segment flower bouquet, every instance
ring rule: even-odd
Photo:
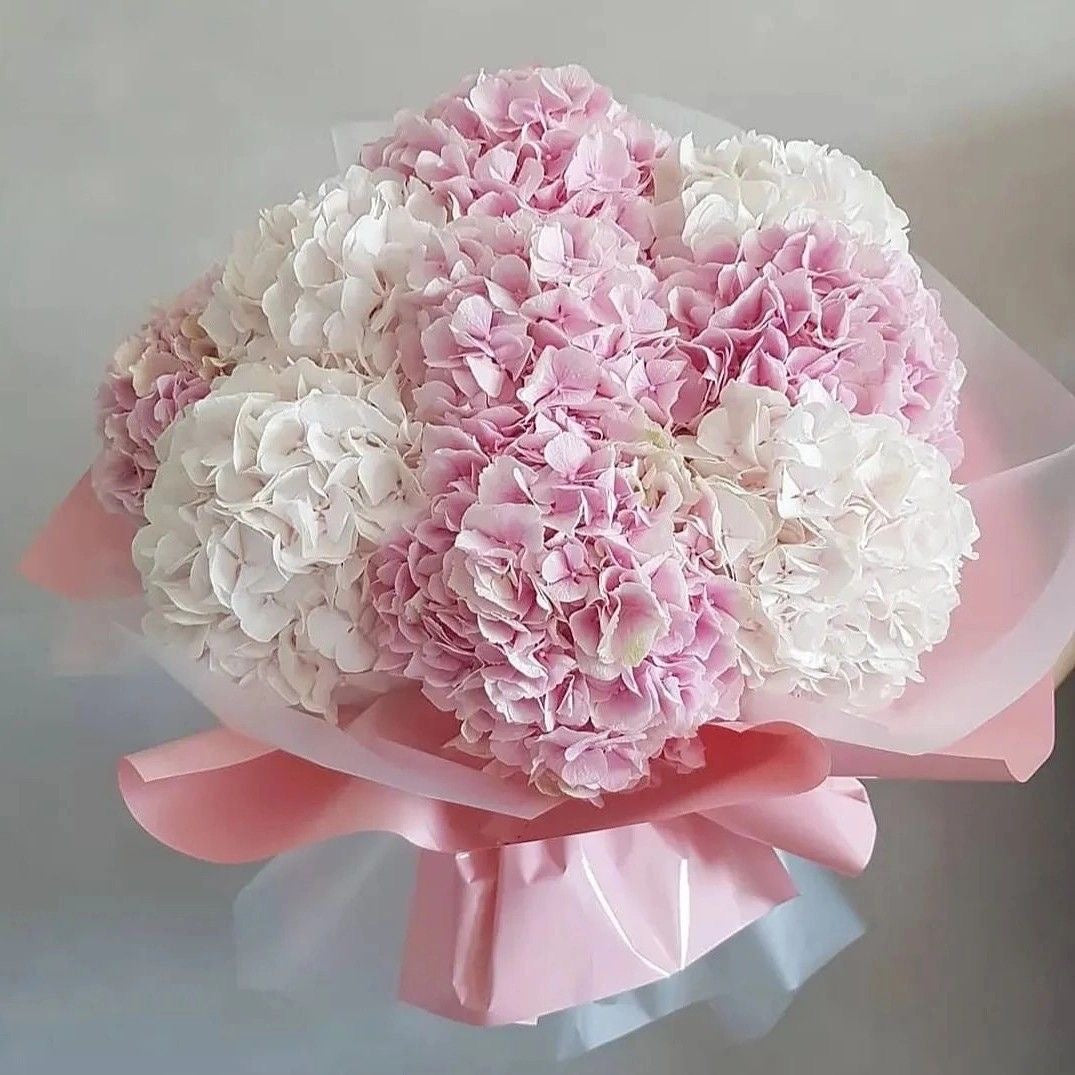
[[[362,831],[392,833],[420,849],[399,987],[403,1001],[462,1023],[519,1024],[683,977],[795,896],[802,860],[850,874],[866,867],[876,829],[861,778],[1026,779],[1052,749],[1052,663],[1068,639],[1075,586],[1075,401],[908,249],[908,220],[873,174],[829,147],[736,131],[705,147],[664,107],[674,137],[616,100],[579,67],[484,73],[372,138],[360,127],[338,132],[339,174],[308,195],[263,211],[225,259],[118,348],[99,395],[101,453],[26,554],[24,574],[71,599],[95,602],[217,717],[210,730],[122,759],[119,786],[135,819],[171,848],[215,862],[250,861]]]

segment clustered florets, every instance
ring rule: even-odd
[[[919,655],[943,639],[977,528],[950,472],[962,454],[954,419],[963,372],[952,336],[907,249],[906,220],[874,175],[835,149],[747,134],[706,149],[671,139],[622,107],[580,67],[482,74],[421,113],[401,113],[390,136],[368,146],[314,194],[268,210],[237,240],[221,272],[199,283],[119,350],[102,391],[103,452],[94,475],[103,502],[144,518],[134,546],[150,604],[147,626],[239,682],[266,682],[290,704],[333,720],[349,689],[379,677],[418,681],[433,704],[459,718],[456,745],[553,793],[599,798],[705,762],[698,731],[706,722],[736,720],[743,689],[818,695],[862,713],[887,704],[918,674]]]

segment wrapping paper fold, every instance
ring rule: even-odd
[[[861,934],[863,928],[828,870],[792,856],[781,856],[798,893],[677,974],[601,1000],[545,1016],[534,1023],[492,1026],[451,1021],[395,999],[406,940],[409,895],[414,889],[418,852],[393,836],[363,834],[300,847],[269,862],[238,895],[235,914],[240,981],[247,987],[285,995],[293,1002],[316,1011],[321,1025],[337,1019],[346,1038],[363,1042],[363,1074],[451,1070],[548,1072],[555,1061],[573,1058],[691,1005],[704,1006],[708,1048],[715,1051],[725,1044],[760,1037],[771,1029],[805,980]]]
[[[136,529],[134,521],[128,517],[105,511],[95,496],[88,470],[57,507],[21,559],[18,569],[22,576],[39,587],[73,601],[108,600],[138,596],[142,593],[141,580],[131,558],[131,545]]]
[[[134,817],[163,843],[191,855],[214,861],[249,861],[272,855],[290,846],[361,830],[391,831],[426,849],[453,853],[616,828],[732,806],[766,803],[818,787],[828,774],[828,758],[822,743],[793,726],[777,725],[740,731],[725,727],[706,728],[706,740],[715,761],[687,778],[597,808],[588,802],[568,801],[529,821],[489,809],[480,809],[418,795],[322,767],[221,728],[128,756],[119,765],[119,786]],[[257,793],[270,785],[275,791],[271,798]]]
[[[680,819],[454,856],[426,853],[420,859],[400,988],[401,999],[451,1019],[484,1024],[519,1022],[646,984],[676,973],[796,893],[793,884],[773,849],[736,835],[697,815]],[[528,923],[528,928],[511,928],[511,923]]]
[[[833,772],[867,778],[979,781],[1027,781],[1044,763],[1053,750],[1055,705],[1053,678],[1048,674],[1015,702],[964,738],[935,753],[911,755],[839,743],[831,744]]]
[[[586,803],[571,804],[526,823],[487,811],[417,797],[310,763],[220,728],[130,756],[120,763],[119,784],[130,811],[147,830],[170,847],[212,861],[240,861],[264,857],[348,833],[373,830],[393,831],[422,848],[401,979],[401,998],[437,1014],[469,1023],[494,1024],[523,1021],[645,985],[679,971],[796,894],[777,847],[844,873],[863,869],[872,849],[876,827],[865,792],[857,780],[825,778],[827,759],[799,729],[770,727],[739,732],[716,728],[710,748],[724,763],[706,768],[707,779],[656,804],[606,812]],[[549,920],[549,928],[518,927]],[[535,964],[548,968],[535,977]]]
[[[825,865],[856,870],[866,865],[874,839],[873,817],[860,785],[825,788],[752,820],[755,837],[739,834],[715,816],[694,814],[655,824],[648,823],[453,856],[425,852],[420,858],[400,987],[402,1000],[458,1021],[483,1024],[518,1022],[639,987],[674,975],[797,893],[775,846],[791,831],[830,827],[829,801],[849,793],[841,829],[840,853],[830,858],[815,841],[812,849]]]

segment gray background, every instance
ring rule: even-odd
[[[779,134],[834,141],[876,169],[911,216],[913,244],[1018,341],[1075,388],[1075,66],[1075,4],[992,0],[760,3],[610,0],[303,2],[4,0],[0,5],[0,249],[4,278],[0,307],[1,562],[10,563],[92,452],[90,393],[115,342],[140,320],[150,299],[167,297],[224,252],[231,232],[259,208],[314,184],[332,168],[327,129],[337,118],[386,116],[403,104],[420,104],[476,67],[578,60],[619,91],[655,92]],[[0,1072],[154,1072],[363,1073],[362,1044],[263,998],[236,994],[230,984],[229,901],[252,871],[202,866],[157,848],[126,816],[111,781],[114,755],[176,735],[192,718],[184,698],[153,681],[58,683],[38,668],[50,604],[5,573],[0,589]],[[903,785],[873,792],[882,833],[871,869],[848,889],[869,923],[869,934],[813,981],[767,1040],[730,1051],[710,1051],[701,1016],[691,1012],[578,1064],[576,1071],[894,1074],[915,1071],[985,1075],[1070,1069],[1075,1042],[1072,1020],[1072,740],[1061,719],[1057,755],[1029,787]],[[1070,685],[1060,709],[1075,710]]]

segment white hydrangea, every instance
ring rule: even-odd
[[[236,235],[222,274],[200,319],[201,324],[223,360],[232,365],[247,362],[281,365],[282,354],[272,338],[263,305],[265,293],[277,279],[284,261],[294,250],[293,235],[296,228],[310,216],[306,198],[300,195],[292,203],[278,205],[261,212],[256,226]]]
[[[786,141],[751,131],[699,150],[689,134],[662,158],[655,175],[659,233],[678,236],[693,249],[712,237],[738,238],[753,228],[776,224],[798,229],[820,220],[841,223],[863,241],[907,250],[908,217],[891,199],[879,178],[843,152],[808,141]]]
[[[734,381],[725,388],[719,406],[702,420],[696,438],[684,439],[683,448],[703,484],[712,493],[713,525],[733,575],[749,592],[749,621],[741,634],[743,670],[750,685],[782,692],[821,695],[849,708],[868,711],[889,703],[919,676],[919,655],[944,639],[957,598],[961,567],[979,533],[969,504],[951,480],[949,464],[935,448],[906,434],[887,416],[853,416],[815,383],[806,386],[794,407],[782,393]]]
[[[377,655],[371,640],[373,614],[365,597],[365,558],[388,529],[421,513],[423,500],[414,471],[420,429],[407,419],[394,378],[370,379],[342,371],[324,370],[305,358],[279,372],[260,365],[241,366],[172,426],[157,444],[160,466],[145,503],[146,523],[132,546],[150,604],[145,625],[148,634],[179,645],[240,683],[263,680],[290,704],[332,717],[340,689],[364,683]]]
[[[238,235],[200,323],[228,364],[256,363],[281,368],[300,357],[309,357],[319,365],[370,374],[387,373],[396,358],[390,331],[397,307],[394,301],[404,282],[413,251],[434,227],[444,226],[446,213],[425,185],[384,168],[374,172],[354,164],[342,176],[326,181],[313,199],[300,195],[293,202],[263,211],[255,228]]]
[[[385,373],[396,360],[390,332],[396,308],[394,300],[405,278],[415,248],[434,227],[444,226],[446,215],[425,185],[414,179],[406,181],[386,169],[374,172],[355,164],[341,177],[324,183],[291,234],[291,248],[281,262],[275,281],[264,293],[262,307],[276,345],[284,355],[318,355],[321,363],[368,373]]]

